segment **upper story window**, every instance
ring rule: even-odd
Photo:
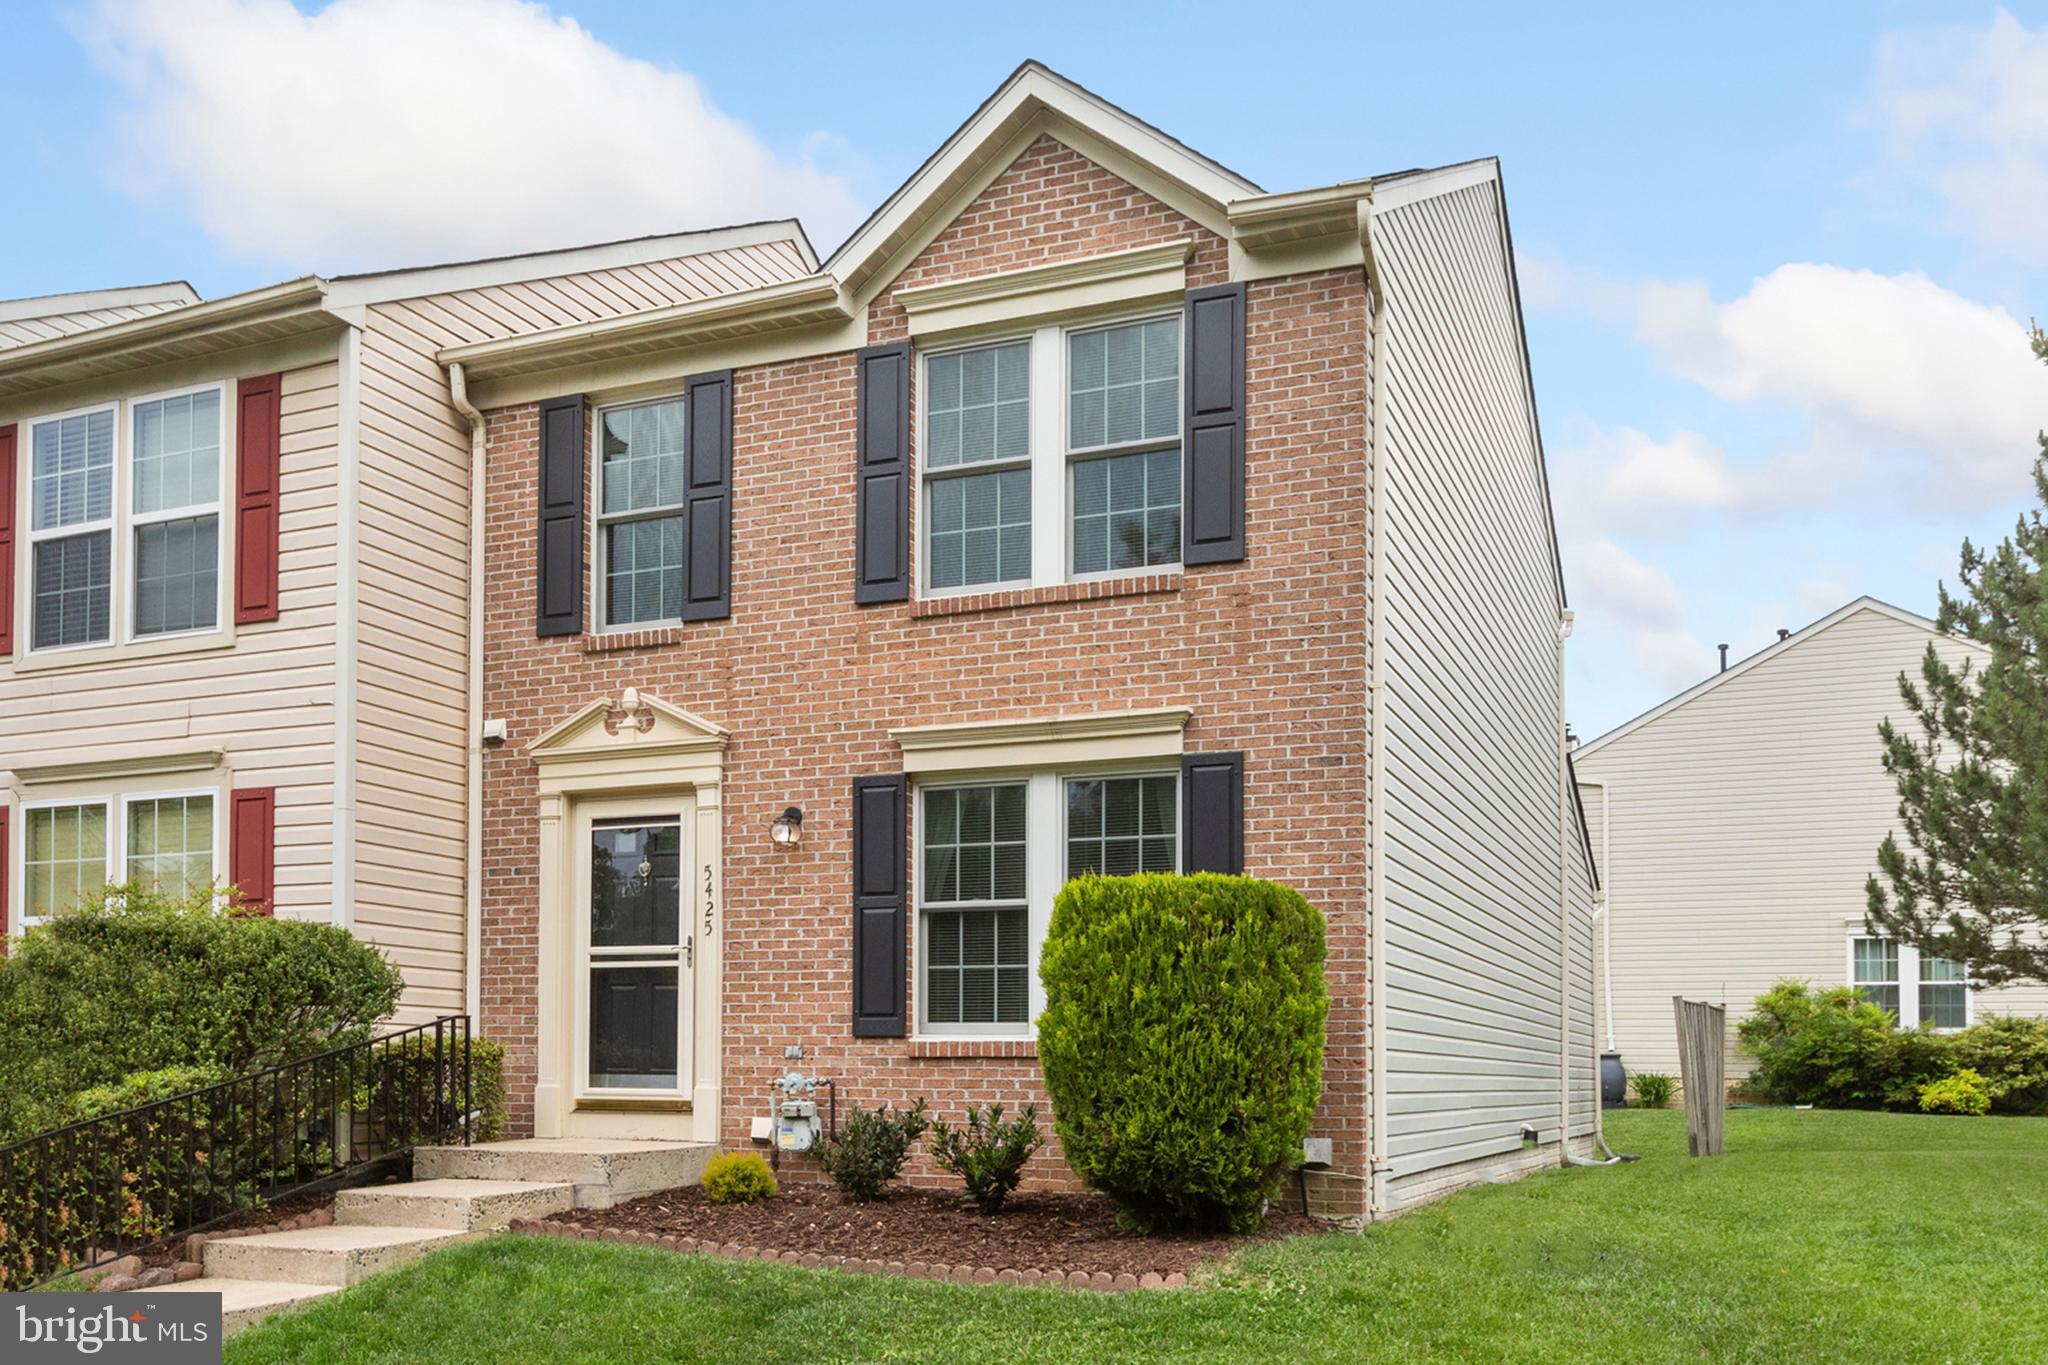
[[[222,616],[220,560],[221,462],[224,439],[222,390],[213,386],[29,422],[30,649],[36,651],[115,643],[117,620],[129,640],[217,630]]]
[[[685,400],[676,398],[600,410],[598,429],[598,572],[601,620],[605,628],[677,623],[683,616]]]
[[[1850,940],[1850,984],[1871,1001],[1893,1013],[1902,1027],[1915,1028],[1924,1025],[1943,1030],[1968,1028],[1972,1012],[1968,979],[1963,964],[1922,954],[1916,949],[1889,939],[1858,936]]]
[[[925,587],[932,592],[1050,583],[1179,564],[1181,555],[1181,322],[1174,315],[1085,327],[1042,327],[1025,337],[926,354],[921,387]]]

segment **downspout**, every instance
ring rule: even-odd
[[[1609,935],[1609,886],[1611,875],[1609,832],[1610,793],[1606,782],[1581,780],[1580,787],[1598,787],[1601,791],[1600,887],[1595,905],[1594,918],[1600,929],[1600,949],[1603,1003],[1609,1052],[1614,1050],[1611,963],[1611,939]],[[1597,1093],[1599,1074],[1595,1071],[1594,1140],[1604,1159],[1595,1159],[1574,1155],[1566,1148],[1564,1161],[1571,1166],[1606,1166],[1639,1160],[1635,1154],[1615,1154],[1606,1142],[1604,1132],[1604,1110]]]
[[[337,369],[338,404],[337,447],[335,656],[336,660],[333,801],[330,880],[331,915],[334,925],[352,931],[355,921],[357,717],[360,616],[361,389],[361,328],[351,322],[342,333]]]
[[[1560,939],[1559,1004],[1560,1013],[1559,1090],[1560,1109],[1559,1146],[1561,1159],[1569,1163],[1569,1100],[1571,1043],[1570,1032],[1570,966],[1571,908],[1569,874],[1569,740],[1565,710],[1565,647],[1573,626],[1574,613],[1567,607],[1560,611],[1556,633],[1555,701],[1557,794],[1556,808],[1557,866]]]
[[[1358,229],[1364,257],[1370,313],[1367,380],[1369,485],[1368,568],[1368,640],[1369,750],[1367,787],[1368,809],[1368,972],[1369,1014],[1367,1150],[1369,1216],[1376,1218],[1387,1212],[1388,1157],[1386,1148],[1389,1108],[1387,1090],[1387,988],[1385,913],[1385,807],[1386,703],[1384,610],[1386,578],[1382,538],[1385,510],[1385,413],[1387,381],[1386,304],[1372,237],[1372,200],[1369,192],[1358,201]]]
[[[466,762],[465,903],[465,1009],[475,1029],[480,1019],[480,952],[482,905],[482,853],[483,603],[485,479],[485,422],[467,395],[465,370],[459,362],[447,366],[451,403],[469,425],[471,450],[469,475],[467,695],[465,748]]]

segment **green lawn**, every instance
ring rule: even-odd
[[[438,1254],[236,1338],[227,1352],[230,1365],[264,1362],[748,1360],[1103,1361],[1132,1358],[1553,1361],[2048,1360],[2048,1121],[1780,1111],[1731,1111],[1725,1158],[1690,1161],[1677,1112],[1611,1114],[1610,1139],[1644,1158],[1630,1167],[1548,1173],[1507,1186],[1474,1189],[1356,1236],[1300,1239],[1253,1251],[1201,1289],[1102,1296],[1057,1290],[966,1287],[724,1261],[596,1244],[504,1236]]]

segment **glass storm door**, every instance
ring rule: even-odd
[[[670,1096],[688,1090],[690,987],[694,948],[682,902],[683,826],[679,816],[594,820],[589,827],[588,868],[585,1086],[591,1095],[649,1093]]]

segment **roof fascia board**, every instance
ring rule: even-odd
[[[1865,595],[1722,670],[1574,750],[1575,756],[1582,761],[1615,742],[1763,664],[1815,638],[1832,627],[1866,610],[1973,649],[1982,650],[1986,647],[1962,637],[1944,635],[1933,620]]]
[[[310,276],[45,341],[34,342],[0,353],[0,377],[17,377],[51,365],[82,360],[107,358],[181,338],[217,336],[248,325],[325,312],[327,282]]]
[[[574,274],[625,268],[741,247],[792,242],[810,271],[818,269],[816,256],[799,223],[793,219],[780,220],[477,261],[341,278],[330,282],[330,302],[336,307],[355,307]]]
[[[1388,212],[1418,201],[1500,179],[1498,158],[1488,157],[1441,167],[1374,178],[1372,183],[1375,212]]]
[[[155,304],[191,305],[200,302],[197,292],[188,283],[178,281],[149,285],[111,288],[0,301],[0,323],[54,317],[120,307],[145,306]]]

